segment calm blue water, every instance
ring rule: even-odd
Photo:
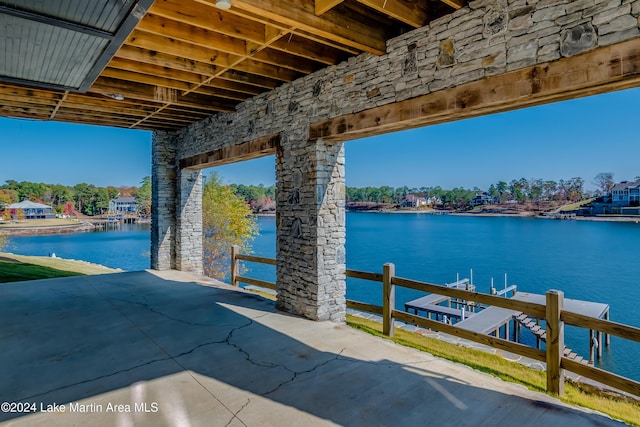
[[[498,289],[502,286],[507,272],[509,284],[516,284],[521,291],[544,294],[548,289],[560,289],[569,298],[609,303],[611,307],[611,320],[640,327],[640,264],[639,260],[640,224],[627,223],[543,220],[531,218],[437,216],[415,214],[348,213],[347,218],[347,268],[380,272],[385,261],[396,264],[396,275],[434,283],[453,282],[458,272],[461,278],[469,276],[469,270],[473,268],[473,279],[480,292],[488,292],[492,276]],[[149,267],[149,228],[137,226],[126,226],[118,231],[65,235],[22,237],[12,238],[12,252],[29,255],[46,255],[53,251],[60,257],[79,259],[128,270],[141,270]],[[612,346],[606,349],[601,367],[640,381],[640,345],[612,337]],[[259,217],[261,235],[253,242],[254,253],[260,256],[275,257],[275,217]],[[347,298],[381,304],[381,284],[349,279],[347,283]],[[567,326],[566,344],[584,357],[588,356],[588,331]],[[258,265],[250,267],[249,276],[275,282],[275,267]],[[397,308],[402,309],[405,302],[421,295],[415,291],[397,288]],[[525,337],[525,341],[532,342],[531,337]]]
[[[150,224],[122,224],[118,230],[83,233],[12,237],[5,251],[23,255],[46,256],[54,253],[60,258],[81,260],[130,271],[149,269],[150,264]]]

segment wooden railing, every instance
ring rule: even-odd
[[[388,263],[383,265],[383,273],[368,272],[346,269],[346,277],[382,283],[382,306],[351,300],[346,301],[347,308],[374,313],[382,316],[383,333],[388,336],[394,336],[394,320],[417,325],[503,350],[546,363],[547,388],[548,392],[560,395],[564,392],[564,369],[585,377],[640,397],[640,382],[620,376],[596,367],[579,363],[564,356],[564,328],[565,324],[597,331],[640,343],[640,328],[630,326],[606,320],[590,317],[564,310],[564,295],[562,291],[551,290],[546,293],[546,304],[539,304],[511,299],[403,278],[396,276],[394,264]],[[395,290],[397,286],[521,312],[546,321],[546,350],[541,350],[494,336],[481,334],[420,316],[395,309]],[[247,261],[275,265],[276,259],[258,257],[239,254],[236,247],[232,252],[231,282],[236,286],[241,282],[276,290],[276,284],[238,275],[238,261]]]

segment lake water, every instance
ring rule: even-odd
[[[347,268],[381,272],[384,262],[394,262],[398,276],[436,283],[454,282],[458,273],[461,277],[469,277],[469,271],[473,268],[473,278],[479,292],[488,292],[493,276],[496,288],[502,288],[506,272],[509,284],[516,284],[521,291],[544,294],[549,289],[564,290],[565,298],[580,299],[611,304],[611,320],[640,327],[640,264],[639,259],[640,225],[632,223],[544,220],[531,218],[442,216],[408,214],[348,213],[347,218]],[[118,231],[48,236],[16,237],[11,239],[12,252],[29,255],[46,255],[52,252],[63,258],[81,259],[127,270],[146,269],[149,265],[149,227],[124,226]],[[640,381],[640,344],[612,337],[612,346],[604,349],[604,357],[598,366]],[[253,244],[255,255],[275,257],[275,217],[259,217],[261,234]],[[378,304],[381,300],[381,284],[349,279],[347,285],[347,298]],[[566,344],[584,357],[588,357],[588,331],[567,326]],[[275,267],[251,266],[248,276],[275,282]],[[404,302],[420,296],[416,291],[397,288],[397,308],[402,310]],[[531,336],[523,336],[525,342],[533,342]]]

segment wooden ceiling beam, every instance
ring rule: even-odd
[[[315,13],[318,17],[319,16],[325,13],[330,10],[344,1],[345,0],[315,0]]]
[[[171,19],[148,13],[136,28],[145,32],[165,37],[169,33],[173,39],[204,47],[210,49],[213,45],[218,50],[236,55],[242,56],[248,54],[247,42],[238,38],[228,36],[218,32],[175,21]]]
[[[217,69],[215,65],[208,64],[179,56],[173,55],[169,55],[164,53],[128,45],[123,45],[116,54],[115,57],[157,66],[160,67],[188,72],[209,76],[215,74]]]
[[[213,3],[203,2],[182,2],[162,0],[156,0],[149,12],[154,15],[164,17],[179,22],[212,31],[239,39],[261,43],[265,43],[265,25],[221,10],[215,7]]]
[[[268,47],[300,57],[306,58],[327,65],[334,65],[347,58],[344,51],[314,42],[295,34],[281,38]]]
[[[159,99],[155,86],[129,82],[117,79],[105,77],[99,77],[87,92],[102,94],[109,93],[118,93],[127,94],[128,98],[154,102],[163,104],[165,100]],[[212,111],[234,111],[236,102],[224,102],[208,96],[190,94],[185,96],[175,93],[175,99],[169,100],[170,104],[192,107]]]
[[[287,69],[305,74],[310,74],[316,71],[322,67],[320,63],[304,58],[297,57],[289,53],[278,50],[274,50],[269,47],[262,50],[251,57],[253,60],[267,64],[287,68]]]
[[[107,67],[102,71],[101,76],[108,77],[131,82],[176,89],[177,90],[182,91],[189,90],[192,86],[188,83],[181,81],[134,72],[111,68]]]
[[[229,80],[237,82],[252,84],[263,88],[267,90],[273,89],[279,86],[282,82],[274,79],[260,76],[253,76],[249,74],[236,70],[227,70],[216,78]]]
[[[138,30],[134,30],[125,42],[128,45],[155,51],[174,56],[178,56],[201,62],[219,67],[228,67],[235,59],[231,59],[232,55],[212,49],[207,49],[191,44],[172,39],[168,37],[159,36]]]
[[[289,69],[259,62],[252,59],[248,59],[239,63],[233,67],[236,70],[251,74],[278,80],[282,82],[290,82],[302,76],[303,74]]]
[[[5,93],[0,89],[0,105],[4,102],[16,102],[23,103],[27,105],[48,105],[53,109],[60,100],[48,99],[40,99],[33,97],[26,97],[22,95],[14,95]]]
[[[205,87],[214,87],[218,88],[231,90],[237,92],[242,93],[253,96],[261,93],[265,91],[265,88],[236,81],[227,80],[219,78],[215,78],[208,83]]]
[[[239,10],[259,15],[290,27],[303,30],[311,34],[368,52],[379,55],[384,53],[386,49],[386,40],[382,29],[370,26],[346,16],[330,11],[320,17],[315,15],[315,8],[313,3],[306,0],[289,0],[285,2],[277,0],[234,0],[232,11]],[[209,2],[214,0],[205,0]]]
[[[125,59],[117,58],[113,58],[108,65],[109,68],[130,71],[134,71],[138,73],[171,79],[189,83],[199,83],[206,79],[200,74],[182,71],[165,67],[160,67],[152,64],[142,63]]]
[[[455,9],[456,10],[460,9],[465,6],[466,6],[467,1],[465,0],[439,0],[443,3]]]
[[[400,0],[356,0],[360,3],[375,10],[407,24],[415,28],[420,28],[426,25],[429,18],[425,8],[421,2],[408,2]],[[451,1],[460,1],[458,0],[448,0]]]

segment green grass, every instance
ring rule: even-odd
[[[0,252],[0,283],[74,276],[92,274],[101,274],[110,273],[118,271],[101,266],[80,261],[68,260],[58,258],[42,257],[34,257],[17,255]]]
[[[591,199],[586,199],[581,201],[569,204],[564,205],[558,208],[555,212],[560,212],[573,211],[577,210],[582,206],[589,203],[593,202],[596,198],[589,198]]]
[[[546,386],[546,376],[544,372],[530,368],[515,362],[511,362],[499,356],[441,341],[437,339],[423,336],[419,334],[399,329],[395,329],[395,337],[391,338],[382,335],[382,325],[378,322],[347,315],[347,324],[352,327],[383,338],[392,340],[397,343],[423,351],[453,362],[463,364],[507,381],[521,384],[530,389],[541,392],[545,392]],[[640,426],[640,402],[607,396],[603,393],[567,382],[565,386],[565,394],[558,398],[563,402],[580,406],[604,413],[615,419],[621,420],[631,425]]]
[[[28,263],[20,263],[4,261],[0,261],[0,283],[13,282],[51,278],[65,277],[83,275],[82,273],[72,272],[57,269]]]

